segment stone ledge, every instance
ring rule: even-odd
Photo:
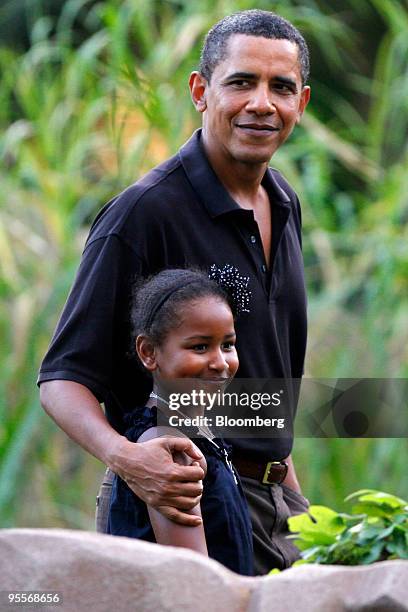
[[[37,609],[70,612],[127,612],[133,610],[140,612],[176,612],[222,612],[329,612],[357,611],[365,612],[408,611],[408,562],[395,560],[363,567],[325,566],[305,566],[285,571],[279,575],[253,578],[242,577],[226,569],[218,563],[186,549],[160,546],[135,540],[81,531],[54,529],[0,529],[0,591],[17,590],[46,590],[62,592],[63,606],[42,607]]]

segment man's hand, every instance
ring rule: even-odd
[[[205,475],[203,469],[198,465],[179,465],[173,456],[184,452],[194,461],[204,461],[201,453],[188,438],[157,438],[144,442],[132,443],[114,430],[107,421],[99,403],[89,389],[76,382],[61,380],[52,380],[41,384],[41,403],[45,410],[70,437],[124,479],[135,493],[148,504],[156,508],[169,519],[188,526],[198,526],[201,522],[200,518],[188,513],[199,502],[203,489],[201,481]]]
[[[206,474],[203,469],[197,462],[203,458],[202,454],[189,438],[169,437],[162,437],[143,442],[133,443],[124,438],[120,438],[120,442],[111,452],[111,459],[109,467],[125,481],[134,493],[148,505],[155,508],[167,518],[179,524],[187,526],[197,526],[203,521],[200,517],[187,513],[199,503],[203,489],[202,480]],[[175,460],[173,455],[184,452],[195,462],[191,465],[180,465]]]
[[[284,484],[295,491],[301,495],[302,494],[295,470],[295,469],[291,454],[285,459],[288,465],[288,469],[287,474],[282,484]]]

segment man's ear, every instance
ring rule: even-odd
[[[202,113],[207,109],[206,100],[206,89],[208,85],[207,81],[197,70],[191,73],[189,80],[189,86],[192,100],[195,107],[198,112]]]
[[[155,348],[151,340],[146,336],[141,334],[137,336],[136,343],[136,349],[138,356],[141,361],[143,365],[148,371],[152,372],[157,369],[156,353]]]
[[[302,89],[301,96],[299,104],[298,115],[296,121],[297,125],[300,121],[304,111],[306,108],[309,102],[311,94],[311,90],[310,86],[304,86]]]

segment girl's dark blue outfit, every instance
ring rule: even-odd
[[[219,448],[205,438],[195,438],[194,442],[204,455],[207,462],[207,473],[203,483],[203,493],[200,504],[209,557],[215,559],[233,571],[245,575],[253,575],[253,556],[252,529],[246,501],[238,476],[232,469],[226,457],[230,447],[222,440],[218,438],[214,440]],[[108,534],[132,537],[152,542],[156,541],[145,503],[135,495],[121,478],[115,476],[113,485],[109,515]],[[137,408],[128,418],[126,437],[134,443],[148,429],[156,425],[156,408]]]

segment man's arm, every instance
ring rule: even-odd
[[[201,453],[188,438],[160,438],[136,444],[129,441],[110,426],[97,400],[88,388],[76,382],[63,380],[53,380],[42,383],[40,389],[41,404],[47,413],[67,435],[110,468],[123,479],[138,497],[154,508],[160,508],[160,512],[169,519],[183,525],[196,526],[202,522],[200,516],[190,515],[183,511],[192,509],[198,504],[202,494],[203,469],[199,465],[181,466],[174,462],[172,452],[184,452],[197,462],[203,457]]]
[[[286,476],[282,484],[284,484],[300,494],[302,494],[300,486],[297,478],[293,461],[290,454],[286,459],[288,466],[288,471]]]

